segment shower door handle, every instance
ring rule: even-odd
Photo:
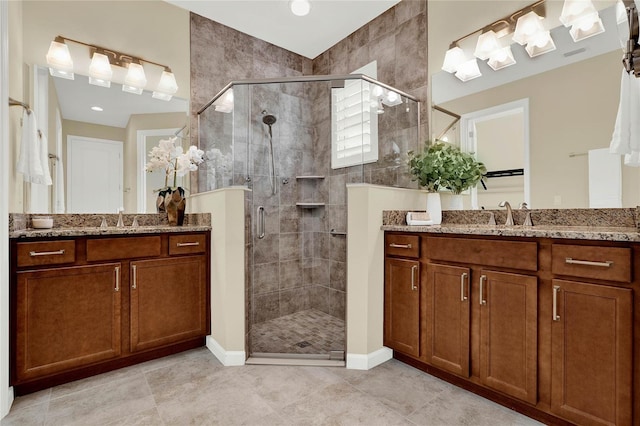
[[[258,237],[259,239],[263,239],[265,235],[265,211],[264,206],[259,206],[257,209],[257,227]]]

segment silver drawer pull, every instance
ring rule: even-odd
[[[401,244],[391,243],[390,242],[389,247],[395,248],[410,249],[412,248],[412,245],[410,244]]]
[[[560,320],[560,316],[558,314],[558,305],[557,307],[558,299],[558,294],[560,290],[560,286],[554,286],[553,289],[552,313],[552,320],[554,321],[558,321]]]
[[[197,246],[199,246],[199,242],[187,242],[183,243],[176,243],[177,247]]]
[[[115,292],[118,292],[120,289],[120,268],[121,267],[117,266],[114,268],[115,276]]]
[[[468,300],[468,296],[465,296],[464,288],[465,286],[465,280],[467,279],[468,275],[467,273],[463,273],[461,274],[460,287],[461,294],[460,297],[461,301],[465,301]],[[469,289],[468,288],[467,295],[469,291]]]
[[[480,280],[480,284],[479,291],[480,295],[479,302],[480,305],[486,305],[487,302],[486,301],[484,298],[484,284],[486,283],[487,277],[486,275],[481,275]]]
[[[418,265],[413,265],[411,268],[411,287],[412,291],[414,291],[418,290],[418,288],[416,284],[416,275],[418,271]]]
[[[137,289],[137,265],[131,265],[132,271],[132,289]]]
[[[599,262],[593,261],[577,260],[570,258],[566,258],[565,261],[566,264],[571,264],[582,265],[591,266],[606,267],[610,267],[612,266],[614,262],[612,261]]]
[[[64,248],[60,250],[47,252],[41,252],[31,251],[30,254],[31,257],[41,256],[56,255],[63,255],[65,252]]]

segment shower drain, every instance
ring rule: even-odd
[[[304,347],[312,346],[310,345],[312,344],[307,341],[302,341],[295,344],[295,346],[297,346],[301,348],[306,348]]]

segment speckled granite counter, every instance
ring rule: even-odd
[[[166,220],[166,215],[154,214],[123,214],[124,227],[116,227],[118,214],[82,214],[46,215],[54,218],[54,227],[50,229],[37,229],[31,228],[31,217],[44,215],[16,214],[10,214],[9,221],[9,238],[52,238],[90,236],[121,235],[192,232],[211,231],[211,214],[186,214],[184,226],[169,226]],[[99,227],[104,216],[109,227],[105,228]],[[136,216],[140,226],[136,227],[130,226]]]
[[[388,231],[413,232],[444,234],[482,235],[491,236],[522,237],[552,238],[609,241],[640,242],[640,235],[635,227],[599,227],[579,226],[575,227],[563,226],[536,226],[532,227],[495,225],[463,224],[442,224],[444,225],[426,226],[391,225],[383,225],[381,230]]]
[[[640,234],[638,230],[638,224],[637,209],[566,209],[530,210],[534,227],[525,227],[521,225],[510,226],[486,224],[490,212],[494,212],[497,223],[503,223],[505,219],[505,210],[443,211],[443,224],[434,226],[408,226],[405,219],[407,211],[396,210],[383,212],[383,225],[381,229],[385,231],[414,232],[515,237],[527,237],[628,242],[640,242]],[[514,218],[518,224],[524,222],[524,210],[514,210]]]

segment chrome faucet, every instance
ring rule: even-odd
[[[506,226],[510,226],[514,225],[512,209],[508,201],[504,201],[499,203],[499,207],[506,207],[507,211],[507,216],[505,224]]]

